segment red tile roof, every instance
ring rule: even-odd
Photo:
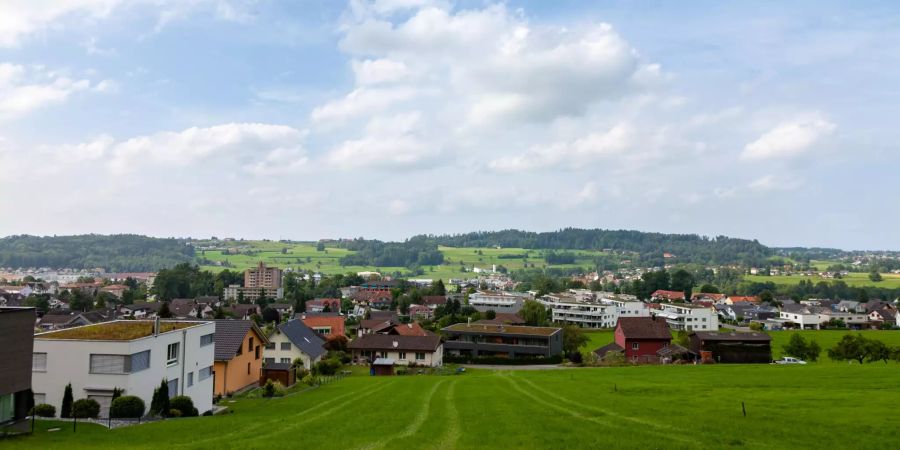
[[[759,297],[753,296],[729,296],[728,299],[733,303],[742,302],[759,303],[760,301]]]
[[[394,326],[389,332],[389,334],[393,334],[405,336],[427,336],[431,334],[420,326],[418,323],[412,322],[408,324],[398,324]]]
[[[657,290],[650,296],[653,298],[662,298],[668,300],[684,300],[685,298],[684,292],[677,291],[661,290]]]
[[[305,325],[310,328],[331,327],[331,335],[345,335],[345,331],[344,318],[341,316],[325,316],[307,315],[301,319]]]

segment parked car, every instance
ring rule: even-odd
[[[796,358],[787,356],[773,362],[776,364],[799,364],[803,365],[807,364],[806,361]]]

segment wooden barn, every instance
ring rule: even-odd
[[[718,363],[768,363],[772,362],[771,349],[771,338],[768,334],[760,332],[695,332],[690,334],[690,350],[697,354],[711,354],[712,361]]]

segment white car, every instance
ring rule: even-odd
[[[784,357],[780,359],[773,362],[776,364],[799,364],[803,365],[808,364],[804,361],[800,359],[792,357]]]

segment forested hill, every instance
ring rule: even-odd
[[[664,253],[674,254],[678,262],[688,262],[704,264],[728,264],[732,263],[755,264],[775,254],[774,250],[765,246],[754,240],[739,239],[722,236],[711,238],[690,234],[674,234],[652,233],[628,230],[583,229],[568,228],[551,232],[532,232],[516,230],[508,230],[488,232],[476,232],[454,235],[426,236],[417,236],[410,240],[432,240],[440,245],[456,247],[490,247],[494,246],[536,249],[572,249],[595,250],[609,249],[617,251],[637,252],[642,261],[651,265],[662,262]]]
[[[194,260],[194,249],[183,240],[167,238],[157,238],[135,235],[88,235],[40,237],[25,235],[0,238],[0,267],[39,267],[84,269],[101,268],[115,272],[155,271],[163,268],[170,267],[182,262],[190,262]]]

